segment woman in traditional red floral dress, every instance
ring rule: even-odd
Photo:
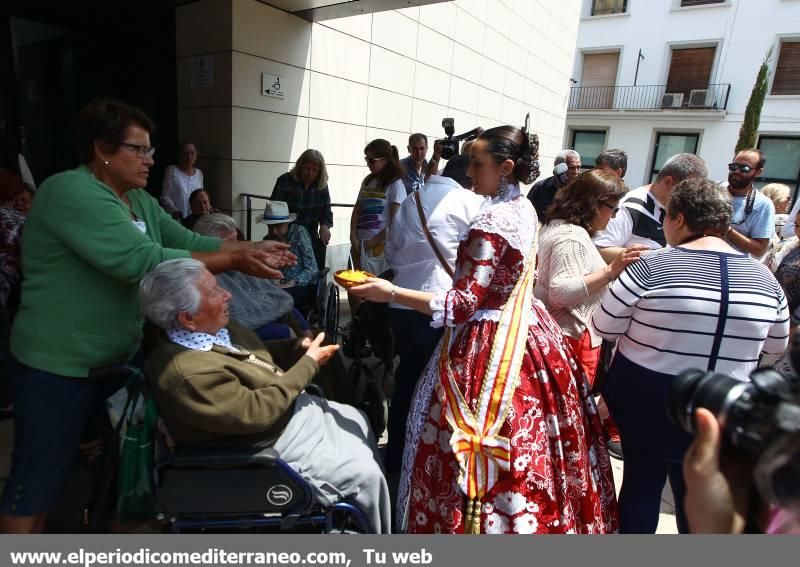
[[[349,291],[371,301],[400,303],[433,316],[434,325],[446,326],[445,336],[421,378],[409,418],[404,467],[398,498],[398,528],[414,533],[609,533],[617,530],[615,490],[602,427],[584,377],[559,328],[532,293],[535,278],[536,214],[528,200],[520,195],[519,182],[530,183],[538,174],[538,138],[519,128],[504,126],[485,131],[472,147],[469,173],[477,193],[491,197],[469,227],[459,246],[453,289],[437,295],[399,288],[384,280],[372,280]]]

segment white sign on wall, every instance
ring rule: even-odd
[[[205,88],[212,87],[214,83],[213,70],[213,56],[208,55],[204,56],[192,57],[192,68],[190,84],[190,88]]]
[[[285,95],[281,79],[279,76],[266,73],[262,73],[262,95],[283,100]]]

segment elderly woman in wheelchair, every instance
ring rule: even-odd
[[[161,329],[157,342],[147,356],[146,371],[150,379],[157,407],[179,448],[189,446],[195,451],[229,448],[270,448],[310,487],[316,501],[327,507],[348,501],[364,513],[371,529],[378,533],[390,533],[390,508],[388,487],[378,459],[376,443],[365,417],[355,408],[305,393],[307,387],[318,372],[323,383],[327,373],[326,363],[336,354],[337,345],[323,346],[321,333],[314,341],[274,341],[268,350],[253,332],[229,320],[227,306],[231,295],[218,285],[214,276],[199,262],[187,258],[163,262],[143,279],[140,286],[140,300],[145,316]],[[229,478],[230,486],[236,486],[237,478]]]

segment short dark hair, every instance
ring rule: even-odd
[[[428,146],[428,139],[426,135],[422,133],[414,133],[409,136],[408,143],[408,145],[412,145],[415,142],[421,140],[425,143],[426,147]]]
[[[443,177],[447,177],[454,180],[466,189],[471,189],[473,185],[471,178],[467,175],[467,171],[470,164],[470,157],[466,155],[457,155],[450,159],[447,163],[442,174]]]
[[[670,218],[675,218],[678,214],[682,214],[689,229],[696,234],[705,234],[724,235],[730,225],[732,213],[732,206],[727,193],[721,186],[714,182],[702,177],[691,177],[676,185],[671,192],[667,212]]]
[[[207,191],[203,188],[199,188],[197,189],[193,190],[188,199],[188,202],[191,204],[196,197],[201,193],[207,193]]]
[[[386,187],[395,180],[401,177],[403,171],[399,159],[398,148],[385,139],[375,139],[368,144],[364,149],[365,154],[371,154],[376,158],[383,158],[387,160],[386,164],[377,175],[371,174],[367,176],[367,183],[373,179],[378,179],[382,187]]]
[[[89,163],[95,157],[94,144],[98,142],[108,146],[111,152],[116,152],[124,140],[127,128],[134,124],[152,134],[155,129],[154,123],[141,109],[113,99],[94,99],[80,111],[76,133],[76,145],[81,163]]]
[[[622,171],[621,177],[624,177],[627,170],[627,164],[628,158],[627,154],[624,150],[616,149],[608,149],[597,156],[595,160],[595,166],[598,167],[604,164],[614,170],[621,169]]]
[[[549,223],[554,220],[563,220],[567,222],[584,228],[592,237],[595,233],[594,222],[599,208],[604,201],[613,201],[618,202],[627,192],[627,188],[621,178],[612,172],[600,169],[593,169],[580,174],[573,182],[563,187],[558,191],[552,204],[547,211],[544,220]]]
[[[749,152],[756,153],[758,156],[757,169],[760,169],[766,166],[766,155],[760,149],[756,148],[746,148],[741,150],[737,154],[744,152]]]

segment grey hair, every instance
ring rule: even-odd
[[[578,152],[574,150],[570,149],[563,149],[555,156],[554,161],[554,165],[565,163],[568,158],[572,157],[580,160],[580,156]]]
[[[143,277],[139,287],[139,299],[142,313],[148,319],[159,327],[166,330],[180,328],[177,317],[180,313],[187,312],[194,315],[199,311],[201,300],[201,294],[197,287],[197,283],[206,268],[202,262],[189,258],[180,258],[163,262]]]
[[[703,159],[694,154],[688,153],[681,153],[673,156],[667,160],[659,172],[656,179],[660,180],[667,176],[671,176],[676,184],[692,177],[708,177],[708,170],[706,164]]]
[[[211,213],[200,217],[194,224],[193,231],[202,235],[219,238],[222,238],[237,230],[237,225],[234,219],[227,215],[220,213]]]

